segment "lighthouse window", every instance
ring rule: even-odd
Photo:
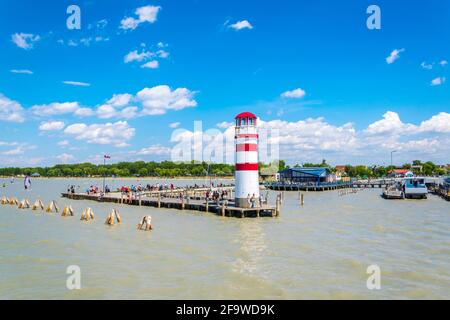
[[[247,119],[249,120],[249,125],[253,125],[253,119],[251,118]]]

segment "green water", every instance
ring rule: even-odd
[[[101,180],[82,180],[44,179],[32,180],[32,191],[24,191],[22,181],[18,180],[13,184],[7,179],[0,181],[0,196],[15,196],[20,199],[28,198],[32,204],[38,196],[46,203],[56,199],[61,207],[70,203],[76,211],[76,217],[63,218],[55,214],[18,209],[14,206],[0,204],[0,299],[290,299],[341,299],[346,298],[369,299],[450,299],[450,203],[430,194],[428,200],[387,201],[380,197],[381,189],[368,190],[340,197],[337,191],[318,193],[305,193],[305,206],[299,206],[299,192],[286,192],[280,218],[243,219],[218,217],[210,213],[204,213],[61,199],[59,195],[70,184],[80,185],[82,191],[92,184],[101,185]],[[68,265],[78,265],[81,269],[81,290],[67,290],[66,285]],[[369,290],[366,285],[368,265],[377,264],[381,270],[381,290]],[[118,208],[124,223],[113,227],[104,226],[104,220],[112,208]],[[138,232],[135,227],[141,217],[149,214],[153,217],[153,232]],[[90,222],[81,222],[79,218],[82,210],[91,206],[97,218]],[[117,187],[124,181],[109,179],[108,184]],[[174,184],[189,184],[193,181],[175,180]],[[270,202],[274,203],[276,193],[270,192]],[[126,180],[127,185],[137,180]],[[4,181],[8,186],[1,188]]]

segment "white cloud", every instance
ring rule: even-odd
[[[158,115],[165,114],[169,110],[179,110],[190,107],[196,107],[197,103],[194,99],[195,92],[193,92],[186,88],[179,88],[172,90],[168,85],[162,85],[149,88],[145,88],[137,93],[136,98],[139,100],[143,107],[142,113],[146,115]]]
[[[306,94],[306,93],[303,89],[299,88],[294,90],[288,91],[287,91],[281,94],[282,97],[287,98],[303,98]]]
[[[368,134],[383,134],[387,133],[392,134],[401,134],[409,132],[413,132],[417,127],[411,124],[406,124],[402,122],[397,112],[388,111],[383,115],[383,119],[375,122],[369,125],[365,132]]]
[[[23,49],[28,50],[33,48],[34,43],[40,40],[40,36],[38,35],[22,33],[16,33],[11,36],[12,42],[16,44],[16,46]]]
[[[392,64],[393,63],[398,59],[400,58],[400,53],[404,52],[406,50],[402,48],[403,49],[394,49],[391,53],[386,59],[386,61],[388,64]]]
[[[157,21],[157,16],[162,7],[158,6],[153,6],[149,5],[147,6],[140,7],[136,9],[135,14],[138,18],[128,17],[121,20],[121,24],[120,28],[126,30],[133,30],[137,28],[141,24],[146,22],[153,23]]]
[[[450,113],[444,112],[442,112],[438,114],[433,116],[429,119],[421,123],[419,129],[421,131],[427,131],[445,133],[450,133]]]
[[[50,121],[46,122],[42,122],[39,127],[39,130],[44,131],[57,131],[61,130],[65,127],[65,123],[62,121]]]
[[[219,123],[218,122],[217,127],[222,129],[226,129],[234,125],[234,123],[232,122],[228,122],[224,121]]]
[[[13,155],[19,155],[24,154],[25,150],[22,146],[19,146],[19,147],[6,151],[5,151],[0,154],[12,156]]]
[[[140,62],[154,56],[154,53],[147,51],[144,50],[140,53],[139,54],[137,50],[136,50],[129,52],[124,58],[124,62],[127,63],[131,62],[136,61]]]
[[[230,28],[232,28],[236,30],[249,29],[253,29],[253,27],[249,21],[247,20],[241,20],[243,21],[239,21],[233,24],[229,25]]]
[[[441,85],[445,83],[446,79],[445,77],[438,77],[434,79],[431,82],[431,86],[437,86]]]
[[[36,105],[31,108],[32,112],[36,115],[41,116],[46,116],[59,115],[76,112],[80,107],[78,102],[70,102],[60,103],[54,102],[56,103],[51,103],[47,105]]]
[[[443,66],[447,65],[448,63],[448,61],[446,60],[442,60],[441,62],[440,60],[440,65]]]
[[[67,164],[74,161],[75,159],[75,157],[73,155],[65,153],[64,153],[57,156],[56,157],[61,163],[66,164]]]
[[[107,104],[111,105],[114,107],[123,107],[129,104],[131,100],[134,97],[130,94],[127,93],[123,94],[114,94],[112,98],[107,101]]]
[[[167,147],[162,146],[159,144],[155,144],[157,145],[153,145],[146,148],[143,148],[135,153],[138,155],[159,155],[157,156],[166,155],[170,155],[171,151],[171,149]]]
[[[15,69],[10,70],[11,73],[20,74],[29,74],[29,75],[33,74],[33,71],[25,69],[19,69],[21,70]]]
[[[179,127],[181,123],[179,122],[173,122],[175,123],[171,123],[170,122],[169,127],[174,129]]]
[[[433,68],[433,64],[425,63],[427,62],[422,62],[421,65],[422,68],[427,70],[431,70]]]
[[[162,59],[168,58],[169,54],[170,53],[164,50],[159,50],[158,49],[157,54],[159,58],[164,58]]]
[[[17,102],[12,100],[0,93],[0,121],[17,122],[23,122],[25,121],[24,110],[22,106]]]
[[[77,116],[82,117],[86,117],[93,116],[95,113],[92,109],[88,108],[82,108],[80,107],[73,113]]]
[[[159,67],[159,62],[157,60],[153,60],[151,61],[150,61],[142,65],[141,68],[145,68],[156,69]]]
[[[27,150],[37,149],[35,145],[30,145],[26,143],[21,143],[23,144],[19,144],[16,148],[5,151],[1,153],[2,155],[11,156],[15,156],[24,154]]]
[[[124,147],[128,146],[128,142],[135,134],[135,129],[129,126],[126,121],[120,121],[113,123],[87,125],[83,123],[72,124],[64,130],[65,135],[72,136],[78,140],[84,141],[90,144],[111,145],[118,147]]]
[[[64,140],[60,141],[56,144],[59,146],[64,147],[69,145],[70,144],[68,140]]]
[[[89,87],[90,85],[90,83],[81,82],[73,81],[63,81],[64,84],[75,86]]]
[[[128,119],[135,118],[138,114],[138,108],[133,106],[124,108],[120,110],[119,110],[113,106],[108,104],[106,104],[99,106],[96,110],[97,116],[102,119],[119,118],[124,119]]]

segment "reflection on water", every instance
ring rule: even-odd
[[[258,221],[251,221],[253,222],[240,224],[239,229],[239,238],[236,240],[240,246],[241,255],[236,260],[233,266],[233,271],[242,273],[257,274],[261,274],[263,270],[260,269],[261,265],[260,262],[264,255],[267,248],[265,244],[265,237],[264,232]]]
[[[15,299],[109,299],[113,298],[162,299],[306,299],[310,298],[331,299],[353,298],[366,299],[450,298],[450,262],[449,203],[431,195],[428,200],[387,201],[381,198],[379,189],[368,190],[340,197],[337,192],[305,192],[305,206],[299,206],[299,193],[286,191],[280,218],[241,219],[216,216],[210,213],[184,211],[70,200],[58,197],[71,183],[83,190],[94,184],[101,185],[101,180],[73,179],[36,179],[32,181],[32,191],[24,191],[21,180],[11,185],[8,179],[0,180],[0,186],[5,182],[6,188],[0,188],[0,195],[15,196],[20,199],[27,198],[32,202],[39,197],[46,203],[55,198],[61,207],[71,203],[77,216],[64,218],[58,215],[18,209],[14,206],[0,205],[0,298]],[[372,264],[379,265],[382,273],[381,290],[370,291],[366,287],[366,267]],[[66,289],[66,268],[70,265],[80,265],[82,290],[70,291]],[[120,212],[124,223],[113,227],[106,226],[103,222],[114,205]],[[141,216],[151,214],[155,229],[151,232],[138,232],[135,227]],[[96,215],[95,221],[81,222],[78,217],[85,207],[91,207]],[[107,180],[109,186],[118,187],[122,184],[156,183],[156,181]],[[269,201],[274,204],[276,192],[269,192]],[[193,184],[188,180],[176,180],[179,185]],[[208,182],[196,181],[199,185]]]

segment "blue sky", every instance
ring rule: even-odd
[[[450,55],[450,2],[443,0],[417,2],[397,1],[201,1],[38,1],[5,0],[0,3],[0,123],[3,133],[0,139],[0,166],[49,165],[62,162],[101,161],[102,154],[112,154],[112,161],[171,159],[171,150],[179,141],[172,136],[175,129],[192,135],[195,120],[203,121],[203,129],[220,128],[226,136],[233,132],[228,123],[240,111],[252,111],[261,118],[263,127],[280,130],[280,157],[294,163],[327,159],[334,164],[347,163],[381,164],[389,160],[391,150],[398,150],[396,157],[399,163],[419,159],[448,163],[450,132],[450,91],[447,83]],[[74,3],[81,8],[81,30],[68,30],[66,8]],[[381,8],[381,30],[368,30],[366,9],[373,3]]]

